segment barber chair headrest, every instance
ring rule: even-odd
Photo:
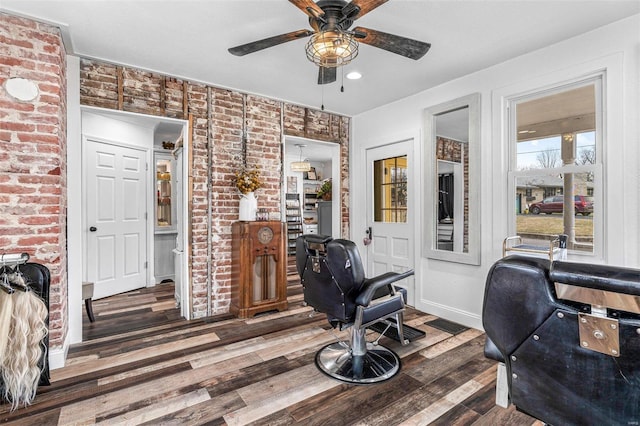
[[[560,299],[589,304],[592,312],[600,312],[604,316],[606,308],[614,309],[632,313],[640,314],[640,270],[603,265],[562,262],[554,262],[551,267],[550,278],[554,283],[557,296]]]
[[[601,290],[632,295],[636,296],[640,296],[640,270],[604,265],[563,262],[556,261],[552,263],[550,271],[550,277],[552,281],[567,284]]]
[[[332,237],[323,235],[315,234],[308,234],[302,236],[301,240],[303,244],[302,248],[304,253],[308,256],[318,256],[322,254],[326,253],[326,247],[329,242],[332,241]]]
[[[297,238],[296,243],[296,265],[298,273],[302,277],[304,269],[306,265],[308,257],[317,257],[326,253],[326,244],[333,239],[329,236],[314,234],[306,234]]]

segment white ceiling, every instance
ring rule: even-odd
[[[306,59],[304,49],[306,40],[297,40],[242,57],[233,56],[227,52],[227,48],[268,37],[301,29],[309,29],[307,16],[286,0],[132,0],[128,1],[84,0],[2,0],[0,8],[8,12],[32,17],[61,25],[72,45],[67,48],[77,55],[158,71],[162,73],[318,108],[324,103],[326,110],[352,116],[484,68],[640,12],[640,0],[563,0],[559,1],[527,0],[512,1],[500,0],[391,0],[356,21],[357,25],[432,43],[431,50],[417,62],[361,43],[359,55],[344,71],[359,70],[364,77],[357,81],[344,80],[345,93],[340,93],[341,73],[339,69],[337,82],[323,86],[317,86],[317,68]]]

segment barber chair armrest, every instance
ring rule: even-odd
[[[505,363],[505,359],[503,355],[490,338],[487,336],[485,343],[484,350],[484,354],[486,358],[495,360],[496,361]]]
[[[356,299],[356,304],[364,306],[368,306],[373,299],[377,290],[385,286],[389,286],[391,289],[391,284],[408,277],[414,274],[414,270],[410,270],[402,273],[392,272],[388,272],[372,278],[366,279],[363,284],[363,289]]]
[[[551,266],[550,273],[551,281],[599,290],[626,294],[634,296],[640,296],[640,271],[635,269],[605,265],[578,263],[562,262],[555,261]]]

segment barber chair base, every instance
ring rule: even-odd
[[[367,350],[364,355],[354,356],[347,342],[338,342],[327,345],[316,354],[315,364],[322,372],[335,379],[354,384],[369,384],[382,382],[391,378],[400,371],[400,359],[394,352],[382,346],[367,343]]]
[[[368,328],[391,339],[395,340],[401,343],[403,343],[400,338],[397,325],[397,321],[393,318],[389,318],[389,319],[372,324]],[[411,327],[405,324],[402,324],[403,336],[407,342],[412,342],[427,335],[424,331]],[[388,325],[392,325],[389,328]]]

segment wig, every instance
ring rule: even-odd
[[[28,291],[17,291],[11,295],[13,299],[13,307],[4,358],[0,367],[4,384],[3,396],[11,405],[13,411],[20,406],[30,404],[35,397],[41,373],[39,362],[46,350],[42,342],[48,331],[46,324],[46,320],[48,313],[45,303],[33,292],[28,290],[22,274],[16,272],[7,275],[10,285],[26,289]]]

